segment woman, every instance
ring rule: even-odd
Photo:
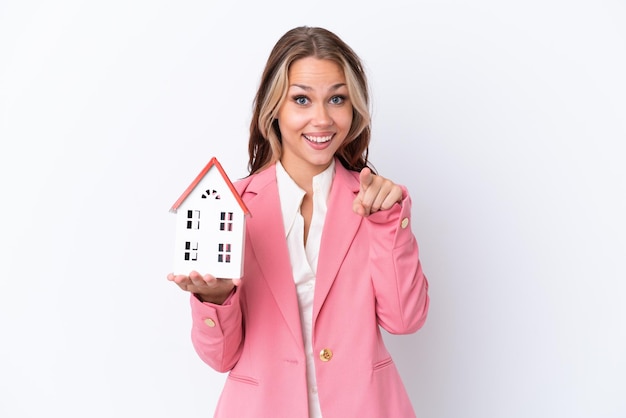
[[[192,340],[199,357],[217,371],[230,372],[216,410],[215,417],[250,417],[399,418],[415,416],[400,376],[382,340],[380,327],[394,334],[414,333],[424,324],[429,306],[428,284],[420,265],[417,242],[410,228],[411,201],[406,189],[375,173],[368,166],[370,123],[367,81],[359,57],[339,37],[323,28],[299,27],[285,33],[270,53],[255,100],[255,109],[250,128],[249,153],[250,175],[235,185],[252,215],[247,222],[244,277],[237,280],[218,279],[210,274],[168,275],[168,279],[191,294]]]

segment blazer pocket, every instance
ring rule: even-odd
[[[389,357],[385,359],[374,364],[373,366],[373,370],[376,371],[384,368],[393,364],[393,361],[391,357]]]
[[[248,376],[246,376],[235,374],[231,372],[228,377],[229,379],[242,383],[256,386],[260,386],[258,380]]]

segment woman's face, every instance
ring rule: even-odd
[[[351,126],[353,111],[343,70],[340,66],[332,61],[306,57],[293,62],[288,71],[289,84],[285,100],[279,109],[277,118],[282,138],[282,149],[281,162],[285,169],[294,179],[318,174],[328,167],[336,152],[345,140]]]

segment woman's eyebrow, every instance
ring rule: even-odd
[[[310,91],[314,89],[313,88],[309,86],[295,83],[290,85],[290,87],[298,87],[306,91]],[[330,90],[333,91],[337,90],[347,85],[346,83],[338,83],[336,84],[331,86]]]

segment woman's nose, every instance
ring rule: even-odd
[[[315,110],[313,123],[317,126],[329,126],[333,124],[333,121],[330,113],[327,108],[324,104],[321,104],[317,106],[316,105]]]

